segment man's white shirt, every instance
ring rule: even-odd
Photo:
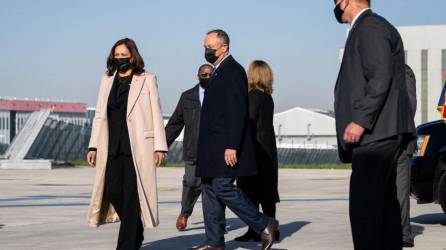
[[[204,95],[205,90],[200,84],[199,87],[199,99],[202,107],[203,103]]]

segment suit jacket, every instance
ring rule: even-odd
[[[154,155],[154,151],[167,151],[166,139],[162,114],[155,75],[149,72],[145,72],[139,75],[134,75],[131,84],[128,96],[128,101],[126,117],[133,161],[137,178],[137,188],[142,221],[145,228],[151,228],[157,226],[159,222],[158,211],[156,169]],[[114,76],[103,75],[97,101],[95,115],[92,126],[91,136],[89,144],[89,148],[97,148],[96,165],[96,172],[88,216],[88,221],[89,225],[95,227],[107,223],[119,222],[119,217],[109,200],[104,196],[104,189],[105,171],[107,162],[109,137],[108,117],[107,112],[107,102],[113,82]]]
[[[246,73],[243,67],[234,60],[232,56],[228,56],[214,72],[204,96],[203,105],[201,111],[200,128],[197,152],[197,166],[196,175],[199,177],[230,177],[256,175],[257,171],[253,145],[253,138],[249,124],[248,101],[248,86]],[[237,149],[238,163],[232,168],[226,165],[224,158],[225,149]]]
[[[410,104],[411,112],[411,116],[412,120],[414,120],[416,112],[417,107],[416,86],[416,79],[414,73],[410,67],[407,64],[405,68],[406,72],[406,83]],[[406,149],[406,153],[411,155],[417,151],[417,135],[416,131],[415,124],[410,124],[414,126],[412,129],[413,131],[413,136],[408,138],[409,141],[408,141]]]
[[[128,130],[126,119],[127,104],[128,100],[128,95],[130,87],[131,82],[131,77],[121,83],[118,76],[115,76],[110,93],[108,100],[107,107],[108,124],[109,132],[109,143],[108,155],[117,155],[120,153],[127,155],[131,155],[131,148],[129,139]]]
[[[357,145],[347,145],[342,138],[346,127],[350,122],[354,122],[365,128],[365,132],[358,145],[363,145],[372,142],[381,140],[398,135],[412,132],[414,122],[410,114],[410,105],[406,88],[404,50],[402,40],[397,30],[383,18],[367,9],[357,20],[355,24],[351,29],[346,44],[342,63],[335,89],[335,113],[340,159],[345,162],[350,162],[352,149]]]
[[[196,160],[199,126],[201,107],[199,96],[199,83],[196,86],[182,93],[175,110],[168,122],[165,129],[166,133],[167,143],[169,147],[179,135],[184,127],[183,150],[183,161],[191,161],[195,162]]]

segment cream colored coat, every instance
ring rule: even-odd
[[[166,139],[155,74],[147,72],[140,75],[134,75],[131,84],[128,97],[127,118],[128,131],[132,153],[137,179],[137,186],[143,224],[145,228],[153,228],[159,224],[158,210],[157,189],[156,169],[154,151],[167,151]],[[104,189],[105,171],[107,162],[108,148],[108,133],[107,106],[108,98],[113,84],[114,76],[103,75],[97,101],[95,116],[93,122],[89,147],[97,148],[96,163],[96,173],[89,211],[88,216],[88,225],[95,227],[107,223],[120,222],[119,217],[111,204],[104,196]]]

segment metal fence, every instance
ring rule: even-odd
[[[47,159],[57,161],[84,160],[86,155],[91,132],[91,127],[72,124],[50,116],[50,111],[39,111],[32,114],[25,125],[24,129],[21,130],[5,153],[5,157],[12,159],[20,157],[20,159]],[[316,149],[294,148],[278,148],[278,158],[279,164],[317,164],[340,163],[336,149]],[[167,163],[183,163],[182,154],[182,142],[174,142],[169,149]]]
[[[0,143],[0,155],[3,155],[8,147],[8,144],[6,144]]]
[[[336,149],[315,149],[293,148],[278,148],[278,158],[279,164],[325,164],[340,163],[339,157]],[[169,163],[177,164],[183,162],[182,157],[182,142],[175,141],[169,149],[167,161]]]
[[[34,112],[30,115],[23,128],[16,136],[5,152],[4,157],[9,160],[22,160],[45,159],[55,161],[81,160],[85,158],[91,132],[91,127],[84,126],[70,123],[56,117],[52,117],[49,110],[42,110]]]
[[[72,124],[48,118],[46,122],[26,156],[25,159],[51,159],[57,161],[81,160],[85,159],[87,151],[91,130],[91,128]]]

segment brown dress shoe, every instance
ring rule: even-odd
[[[203,245],[196,246],[188,249],[189,250],[225,250],[225,248],[223,247],[214,247],[207,244],[203,244]]]
[[[182,214],[180,214],[177,219],[176,223],[176,227],[179,231],[183,231],[185,230],[187,226],[187,222],[188,218],[186,215]]]
[[[269,250],[272,246],[275,240],[275,235],[279,225],[279,223],[276,219],[270,218],[267,227],[261,232],[260,236],[262,241],[262,250]]]

